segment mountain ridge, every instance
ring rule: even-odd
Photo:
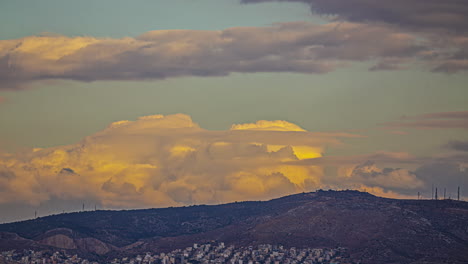
[[[264,244],[278,244],[297,247],[348,247],[353,257],[363,263],[432,263],[443,263],[448,260],[452,263],[468,263],[468,226],[468,203],[454,200],[401,200],[378,197],[370,194],[356,191],[321,191],[295,194],[267,201],[256,201],[240,202],[218,205],[203,205],[166,208],[112,211],[104,210],[54,215],[36,219],[0,225],[0,249],[36,247],[41,248],[60,248],[101,257],[110,257],[115,255],[132,254],[148,251],[161,251],[184,247],[196,243],[215,240],[237,245]]]

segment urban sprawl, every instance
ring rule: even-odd
[[[1,253],[0,263],[10,263],[33,264],[44,264],[48,263],[57,264],[96,264],[101,263],[124,264],[197,264],[221,263],[240,264],[297,264],[301,263],[308,264],[337,264],[352,263],[349,259],[345,248],[328,249],[324,248],[308,248],[298,249],[266,244],[257,246],[241,247],[227,246],[223,243],[210,243],[206,244],[195,244],[191,247],[175,250],[169,253],[164,253],[156,254],[148,253],[131,257],[126,257],[103,262],[90,261],[81,258],[76,255],[72,255],[68,254],[64,251],[52,253],[45,251],[34,251],[30,250],[18,251],[7,251]]]

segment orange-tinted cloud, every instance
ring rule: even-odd
[[[375,194],[391,197],[413,195],[427,187],[427,168],[440,172],[445,170],[453,181],[466,174],[458,169],[459,164],[466,160],[466,156],[461,155],[436,159],[418,158],[402,152],[379,152],[367,155],[345,156],[329,156],[324,153],[324,149],[340,145],[342,138],[358,137],[354,134],[309,132],[297,125],[284,121],[262,121],[244,124],[233,124],[230,130],[212,131],[201,128],[187,114],[142,116],[136,121],[125,120],[112,123],[105,129],[85,138],[76,144],[21,152],[17,154],[0,154],[0,204],[21,203],[37,205],[51,200],[93,200],[107,207],[155,207],[206,203],[210,204],[244,200],[259,200],[277,197],[293,193],[323,188],[344,189],[365,189]],[[388,168],[395,164],[401,164],[415,168],[428,163],[416,170]]]
[[[46,149],[37,149],[18,155],[6,155],[0,158],[0,203],[22,202],[34,204],[57,198],[62,199],[76,199],[93,198],[106,206],[131,207],[164,206],[206,203],[216,203],[240,200],[265,199],[302,191],[312,190],[320,186],[323,175],[322,167],[312,165],[300,166],[286,164],[286,162],[321,156],[325,145],[340,144],[336,136],[308,132],[296,125],[285,121],[260,121],[255,124],[239,124],[226,131],[209,131],[201,128],[186,115],[178,114],[166,116],[158,115],[142,117],[135,121],[121,121],[112,123],[106,129],[88,137],[76,144]]]

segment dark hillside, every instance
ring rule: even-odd
[[[215,240],[237,245],[272,244],[299,247],[348,247],[352,257],[365,263],[468,263],[468,203],[449,200],[401,200],[381,198],[365,193],[354,191],[320,191],[313,193],[303,193],[263,202],[243,202],[211,206],[206,205],[175,208],[117,211],[99,211],[56,215],[27,221],[0,225],[0,232],[14,233],[2,236],[1,249],[35,247],[58,247],[76,251],[83,254],[94,254],[111,257],[117,255],[150,251],[159,251],[179,248],[206,241]]]

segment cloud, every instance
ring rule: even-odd
[[[371,25],[379,25],[383,27],[387,27],[405,34],[411,34],[427,41],[427,49],[421,59],[433,72],[456,73],[468,70],[468,15],[468,2],[456,0],[398,0],[394,1],[376,0],[242,0],[241,3],[281,2],[302,2],[310,5],[312,12],[320,15],[329,21],[341,21]],[[405,64],[400,62],[402,58],[385,58],[370,68],[371,71],[384,70],[400,70],[406,68]]]
[[[242,0],[243,3],[257,3],[270,1],[293,2],[302,2],[310,5],[312,12],[323,15],[332,16],[336,19],[361,23],[385,23],[415,30],[441,30],[456,33],[467,32],[468,28],[468,4],[466,1],[452,0],[397,0],[393,1],[377,0]]]
[[[400,135],[408,135],[409,133],[404,131],[394,130],[392,131],[388,131],[389,134]]]
[[[238,27],[215,31],[179,30],[160,30],[148,32],[134,38],[128,37],[119,39],[86,37],[69,37],[52,34],[0,41],[0,89],[21,89],[36,81],[55,79],[62,79],[82,81],[163,79],[185,76],[224,76],[232,73],[291,72],[309,74],[320,74],[330,72],[354,62],[374,62],[369,71],[392,70],[403,70],[411,65],[421,66],[436,72],[454,73],[468,71],[468,29],[467,4],[463,1],[454,0],[438,1],[403,0],[391,1],[363,0],[296,0],[310,4],[315,12],[336,17],[326,24],[314,24],[303,22],[280,23],[267,27]],[[246,0],[242,2],[263,2],[267,0]]]
[[[447,112],[431,113],[422,115],[414,116],[403,116],[399,121],[383,123],[382,125],[387,128],[392,129],[402,127],[408,127],[422,129],[468,129],[468,111],[457,111],[453,112]]]
[[[425,182],[418,177],[414,172],[407,169],[388,167],[395,166],[418,167],[433,159],[416,157],[404,152],[386,152],[382,151],[374,153],[362,155],[340,156],[325,156],[301,160],[291,161],[287,164],[301,166],[316,166],[324,168],[325,174],[322,180],[323,188],[342,189],[355,189],[372,193],[372,194],[391,198],[405,198],[414,197],[414,189],[424,189],[427,187]]]
[[[459,151],[468,152],[468,141],[450,141],[447,145],[448,148]]]
[[[350,164],[344,164],[334,165],[333,170],[329,168],[325,167],[326,174],[322,182],[325,188],[340,189],[354,189],[371,193],[378,196],[391,198],[406,199],[414,199],[418,191],[427,190],[427,183],[423,180],[413,171],[407,169],[382,167],[372,160],[362,161],[356,161],[356,163]]]
[[[436,161],[425,164],[420,167],[414,172],[418,177],[429,185],[433,185],[439,189],[439,197],[441,197],[442,190],[445,188],[451,197],[456,199],[457,189],[460,186],[463,197],[466,197],[466,188],[468,176],[468,171],[466,168],[467,164],[463,165],[458,163],[447,161]]]
[[[339,165],[347,166],[351,165],[356,166],[357,164],[364,163],[368,161],[387,164],[421,164],[427,160],[427,158],[416,157],[405,152],[392,152],[381,151],[370,154],[357,155],[345,156],[325,156],[289,162],[289,164],[302,166],[303,165],[330,166],[341,166]]]
[[[403,59],[399,58],[400,59],[386,59],[379,62],[373,66],[368,69],[371,71],[383,71],[398,70],[402,70],[406,68],[403,66],[406,61],[407,60]]]
[[[321,156],[325,146],[340,144],[339,138],[334,135],[308,132],[296,125],[285,121],[260,121],[256,123],[233,125],[231,129],[223,131],[211,131],[200,128],[190,117],[182,114],[165,116],[159,115],[141,117],[135,121],[120,121],[112,123],[104,130],[87,137],[77,144],[43,149],[35,149],[24,153],[4,155],[0,157],[0,203],[14,203],[39,204],[53,199],[66,200],[92,199],[108,207],[146,207],[229,202],[239,200],[265,199],[302,191],[312,190],[320,186],[324,171],[319,166],[293,166],[286,163],[289,161]]]
[[[386,188],[399,188],[403,187],[406,189],[415,189],[424,186],[424,182],[417,178],[416,174],[410,171],[405,169],[401,169],[387,168],[381,169],[376,166],[375,162],[371,161],[367,161],[354,167],[350,174],[345,176],[347,176],[360,183],[364,184],[368,186],[376,186]]]
[[[432,113],[415,116],[405,116],[401,118],[403,119],[468,119],[468,111],[455,111],[453,112],[442,112]]]
[[[387,26],[336,22],[320,25],[303,22],[279,23],[269,27],[241,27],[215,31],[179,30],[165,30],[151,31],[134,38],[123,38],[119,39],[84,37],[70,37],[53,35],[33,36],[11,40],[0,40],[0,89],[19,89],[34,81],[53,79],[65,79],[81,81],[162,79],[184,76],[222,76],[237,72],[243,73],[270,72],[327,73],[355,61],[380,61],[372,70],[397,69],[402,64],[427,57],[430,52],[437,52],[419,36],[400,32]],[[451,54],[437,57],[438,62]],[[424,63],[430,65],[434,64],[433,60]]]
[[[254,123],[234,124],[229,130],[211,131],[202,128],[186,114],[144,116],[134,121],[125,120],[114,122],[105,129],[87,137],[75,144],[42,149],[35,149],[14,154],[0,153],[0,204],[25,204],[35,206],[56,201],[93,201],[107,208],[159,207],[198,204],[210,204],[246,200],[262,200],[299,192],[320,189],[358,189],[389,197],[405,197],[427,189],[428,183],[435,180],[426,175],[435,165],[433,176],[446,170],[449,178],[459,177],[460,168],[466,165],[467,156],[459,153],[454,156],[431,158],[415,157],[405,152],[379,152],[365,155],[345,156],[327,156],[324,150],[342,145],[342,139],[361,137],[353,134],[308,132],[296,124],[281,120],[273,121],[260,120]],[[400,165],[418,169],[412,170],[395,167]]]
[[[445,187],[453,199],[458,186],[461,187],[462,192],[466,192],[468,173],[468,155],[465,153],[443,153],[430,157],[416,157],[404,152],[381,152],[362,155],[340,156],[325,156],[288,162],[288,164],[302,166],[310,165],[322,167],[324,171],[324,176],[321,182],[324,188],[341,189],[356,189],[369,192],[376,195],[392,198],[415,198],[418,192],[425,198],[430,198],[431,185],[433,184],[441,190]],[[401,165],[406,168],[400,168]]]
[[[361,137],[353,134],[309,132],[297,125],[286,121],[258,121],[254,123],[235,124],[227,131],[212,131],[203,129],[184,114],[143,116],[135,121],[122,120],[112,123],[105,129],[85,138],[77,144],[28,151],[16,154],[3,154],[0,159],[0,204],[21,203],[35,205],[55,200],[93,200],[106,207],[152,207],[225,202],[266,199],[298,192],[330,187],[339,188],[365,189],[378,194],[396,197],[401,190],[410,190],[422,184],[415,174],[405,169],[378,168],[376,164],[389,163],[418,164],[422,160],[405,153],[380,152],[368,155],[345,157],[323,157],[325,148],[339,146],[342,138]],[[330,174],[328,168],[335,168],[336,174]]]

